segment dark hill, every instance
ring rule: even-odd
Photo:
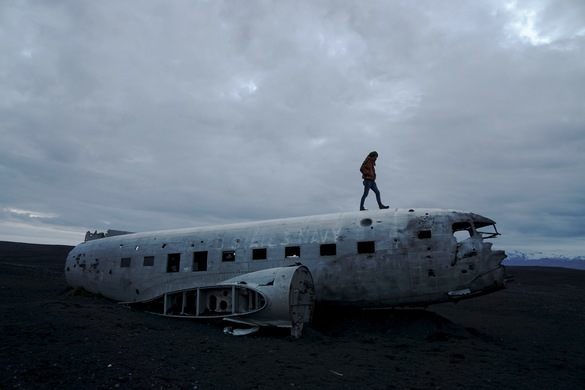
[[[4,241],[0,241],[0,262],[5,263],[13,263],[21,265],[26,265],[36,267],[44,267],[53,271],[58,270],[63,272],[66,256],[73,247],[64,245],[54,245],[36,244],[20,243]]]

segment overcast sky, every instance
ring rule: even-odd
[[[496,244],[503,249],[559,251],[585,255],[585,8],[584,0],[496,1],[80,1],[3,1],[0,7],[0,240],[72,244],[82,241],[86,229],[142,231],[358,210],[362,188],[359,166],[369,151],[378,150],[377,181],[384,202],[399,208],[433,207],[469,210],[494,219],[503,235]],[[372,195],[365,206],[375,208]]]

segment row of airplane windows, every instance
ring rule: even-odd
[[[192,271],[207,271],[207,265],[208,251],[197,251],[193,253],[193,264]],[[171,253],[167,255],[167,272],[179,272],[181,253]],[[362,242],[357,242],[357,254],[368,254],[375,253],[375,241],[364,241]],[[320,244],[320,256],[335,256],[337,253],[336,244]],[[301,246],[289,246],[285,248],[285,258],[297,258],[301,256]],[[267,248],[253,248],[251,256],[252,260],[267,260]],[[235,250],[224,250],[222,253],[222,262],[233,262],[237,259]],[[154,256],[145,256],[143,259],[143,266],[154,266]],[[131,257],[121,258],[120,266],[127,269],[131,264]]]

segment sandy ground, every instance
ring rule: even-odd
[[[73,293],[66,285],[62,270],[67,247],[0,243],[0,389],[22,388],[153,388],[219,389],[230,388],[270,389],[293,388],[448,389],[585,389],[585,271],[551,268],[508,267],[515,280],[506,290],[456,304],[433,305],[426,310],[411,309],[345,312],[317,308],[315,322],[306,329],[301,339],[293,340],[284,330],[264,330],[251,336],[235,337],[223,334],[224,322],[204,322],[165,318],[130,310],[102,297]]]

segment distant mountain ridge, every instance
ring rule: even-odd
[[[515,250],[506,251],[508,256],[503,263],[504,265],[517,266],[533,266],[556,267],[569,268],[574,269],[585,270],[585,256],[579,256],[573,257],[557,254],[545,254],[541,252],[523,252]]]

